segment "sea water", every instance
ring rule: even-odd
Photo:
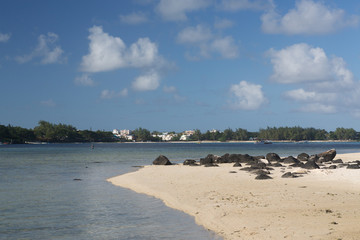
[[[238,153],[254,155],[265,155],[269,152],[274,152],[282,156],[296,155],[303,152],[310,154],[318,153],[333,148],[339,153],[354,152],[360,152],[360,143],[306,143],[302,144],[286,143],[263,144],[243,143],[142,143],[111,143],[107,144],[95,144],[93,150],[90,144],[58,144],[36,145],[0,145],[0,239],[135,239],[221,239],[220,237],[196,224],[193,217],[167,207],[160,200],[112,185],[105,179],[136,170],[138,166],[150,164],[160,154],[167,156],[173,163],[180,163],[186,159],[198,159],[210,153],[220,155],[227,153]]]

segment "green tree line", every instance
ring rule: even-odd
[[[297,127],[268,127],[257,132],[250,132],[245,129],[239,128],[233,130],[229,128],[222,131],[207,131],[203,133],[198,129],[195,130],[193,135],[188,140],[195,141],[209,140],[218,141],[223,141],[240,140],[244,141],[253,139],[272,140],[290,140],[294,141],[315,140],[359,140],[360,133],[351,128],[338,128],[334,131],[327,132],[323,129],[307,128]],[[37,126],[33,129],[28,129],[20,127],[9,126],[0,125],[0,142],[5,143],[23,143],[36,141],[53,143],[82,142],[107,142],[126,141],[113,136],[112,132],[106,131],[77,130],[74,126],[63,124],[55,124],[45,121],[39,121]],[[132,132],[135,141],[162,141],[159,137],[153,136],[161,133],[157,131],[151,132],[147,129],[139,127]],[[174,136],[173,141],[180,140],[182,133],[171,132]]]
[[[38,125],[33,129],[29,129],[7,125],[9,126],[0,125],[0,142],[5,143],[11,143],[20,144],[28,142],[34,142],[36,141],[54,143],[83,142],[108,142],[117,141],[117,139],[113,136],[112,132],[83,130],[78,130],[74,127],[70,125],[62,124],[56,124],[50,123],[46,121],[39,121]]]

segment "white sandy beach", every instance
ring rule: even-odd
[[[273,179],[265,180],[255,180],[255,175],[240,170],[232,164],[220,164],[220,167],[186,166],[181,165],[165,166],[147,166],[137,171],[108,179],[112,184],[162,199],[167,206],[183,211],[188,214],[194,216],[197,223],[217,233],[225,239],[360,239],[360,169],[349,169],[343,168],[310,170],[304,177],[292,178],[280,178],[284,172],[307,171],[299,168],[286,169],[282,168],[275,168],[270,175]],[[337,155],[335,159],[341,158],[344,162],[356,160],[360,160],[360,153]],[[229,173],[233,170],[237,173]]]

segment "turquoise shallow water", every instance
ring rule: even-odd
[[[150,164],[160,154],[167,155],[172,162],[181,162],[185,159],[190,158],[197,159],[210,153],[220,155],[227,153],[247,153],[251,155],[264,155],[269,152],[275,152],[282,156],[295,155],[304,152],[311,154],[334,148],[340,153],[360,151],[360,143],[311,143],[307,144],[277,143],[269,145],[263,145],[248,143],[208,143],[204,144],[182,143],[138,143],[136,144],[95,144],[95,148],[91,149],[89,144],[12,145],[0,146],[0,239],[220,239],[218,236],[195,224],[194,219],[181,212],[166,207],[160,200],[117,187],[105,182],[107,178],[136,170],[133,166]],[[82,181],[74,181],[75,177]]]

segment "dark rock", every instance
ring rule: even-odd
[[[241,163],[240,162],[236,162],[233,166],[234,167],[242,167]]]
[[[229,162],[240,162],[240,158],[238,154],[230,154],[228,158],[229,160]]]
[[[304,165],[305,164],[301,162],[298,162],[293,164],[289,165],[292,167],[303,167]]]
[[[212,163],[208,163],[203,165],[205,166],[203,167],[219,167],[219,165]]]
[[[332,163],[343,163],[343,160],[341,159],[335,159],[337,160],[332,160]]]
[[[214,160],[215,156],[212,154],[208,154],[205,158],[201,158],[200,161],[200,165],[211,164],[215,162]]]
[[[281,160],[278,154],[274,153],[269,153],[266,155],[266,159],[270,162],[277,162]]]
[[[315,154],[316,155],[311,155],[308,160],[308,161],[312,161],[316,162],[319,158],[319,156]]]
[[[319,157],[316,161],[316,163],[320,164],[327,161],[325,159],[324,157]]]
[[[243,167],[245,168],[241,168],[240,170],[245,171],[250,171],[257,170],[251,167]]]
[[[261,169],[265,169],[267,167],[265,163],[261,162],[253,164],[250,166],[253,168]]]
[[[257,160],[253,157],[247,154],[238,154],[237,156],[239,160],[240,163],[252,163],[256,161]]]
[[[336,169],[338,167],[335,165],[331,165],[330,164],[329,169]]]
[[[271,177],[266,174],[260,174],[256,176],[255,179],[260,180],[272,179],[272,177]]]
[[[317,154],[319,157],[324,157],[324,161],[326,162],[331,161],[335,158],[336,154],[336,150],[334,149],[333,149]]]
[[[153,165],[172,165],[172,164],[167,157],[163,155],[159,155],[153,162]]]
[[[195,165],[196,164],[196,160],[188,159],[186,159],[183,163],[183,165]]]
[[[290,172],[287,172],[280,177],[285,178],[295,178],[299,176]]]
[[[229,171],[229,173],[238,173],[235,171]]]
[[[251,171],[252,174],[260,175],[263,174],[270,174],[270,172],[262,169],[258,169],[258,170]]]
[[[260,156],[253,156],[253,157],[255,160],[266,159],[266,157],[262,155]]]
[[[360,169],[359,165],[357,164],[349,164],[347,167],[347,169]]]
[[[271,166],[276,167],[282,167],[284,166],[280,163],[279,162],[271,164]]]
[[[310,161],[310,160],[306,162],[302,167],[302,168],[309,169],[317,169],[321,168],[314,162],[316,161]]]
[[[229,158],[230,155],[231,154],[227,153],[225,154],[218,159],[218,161],[222,161],[221,162],[222,163],[230,163],[231,161]],[[217,162],[219,163],[221,163],[219,162]]]
[[[302,153],[298,155],[297,158],[299,161],[307,161],[308,160],[310,156],[306,153]]]
[[[72,180],[77,181],[81,181],[83,180],[79,178],[75,178]]]
[[[283,159],[283,163],[290,164],[300,163],[300,161],[292,156],[288,156],[290,157],[287,157]]]

